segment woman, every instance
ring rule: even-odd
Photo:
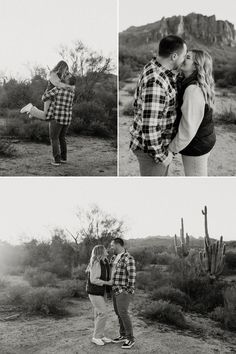
[[[58,63],[51,71],[49,77],[48,84],[46,90],[47,91],[51,90],[53,87],[64,88],[68,88],[72,90],[74,89],[69,85],[63,82],[63,81],[68,74],[69,73],[69,69],[68,64],[64,61],[62,60],[58,62]],[[21,109],[20,113],[26,113],[32,116],[38,117],[38,109],[31,104],[33,103],[29,103]],[[47,100],[44,104],[44,114],[46,115],[48,109],[51,101]]]
[[[181,67],[184,77],[180,87],[178,101],[179,107],[177,117],[177,122],[178,130],[176,135],[169,145],[169,150],[174,153],[181,153],[186,176],[207,176],[208,159],[211,151],[215,144],[216,139],[213,120],[213,108],[215,96],[214,89],[214,81],[212,75],[212,58],[207,52],[200,50],[193,50],[188,52],[185,60]]]
[[[107,259],[108,252],[103,245],[98,245],[93,248],[89,264],[87,268],[88,276],[87,284],[86,289],[90,300],[94,308],[94,316],[95,314],[94,323],[95,327],[92,342],[98,345],[103,345],[112,342],[112,340],[104,336],[104,332],[107,318],[107,313],[106,300],[107,294],[110,290],[111,281],[109,281],[110,277],[110,268],[109,263]]]

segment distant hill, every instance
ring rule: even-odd
[[[140,249],[145,248],[157,248],[161,251],[168,250],[173,250],[174,248],[174,237],[170,236],[149,236],[147,237],[142,238],[130,239],[126,240],[126,245],[128,249],[132,249],[136,248]],[[196,249],[200,249],[204,248],[204,238],[202,237],[196,238],[192,236],[190,236],[190,247]],[[236,241],[227,241],[226,244],[226,251],[229,250],[235,250],[236,252]]]
[[[157,53],[158,45],[159,41],[165,36],[171,34],[179,35],[186,40],[189,48],[201,48],[209,51],[213,57],[214,61],[215,71],[226,70],[227,67],[232,67],[236,61],[236,32],[233,24],[227,21],[216,20],[215,15],[207,17],[201,14],[192,13],[186,16],[174,16],[167,18],[164,17],[156,22],[137,27],[133,26],[124,31],[119,34],[120,60],[121,72],[123,69],[124,64],[128,72],[128,65],[133,72],[140,70],[141,67]]]

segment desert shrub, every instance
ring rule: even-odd
[[[44,272],[40,270],[37,268],[32,268],[30,267],[26,269],[24,275],[25,280],[27,280],[31,286],[35,287],[50,286],[55,286],[57,282],[57,278],[56,275],[50,272]]]
[[[6,297],[7,302],[13,305],[22,305],[24,301],[24,297],[30,289],[30,286],[25,285],[21,284],[17,284],[19,285],[12,285],[7,288],[7,292]]]
[[[236,252],[227,252],[225,256],[225,262],[228,268],[234,270],[236,270]]]
[[[108,138],[112,136],[112,132],[109,128],[105,122],[96,121],[92,121],[89,127],[89,131],[90,135],[104,138]]]
[[[65,304],[64,299],[65,295],[63,291],[59,289],[50,288],[44,287],[39,288],[33,288],[24,295],[23,300],[23,306],[24,310],[28,312],[33,314],[38,313],[46,315],[50,315],[65,314]]]
[[[212,320],[222,323],[224,323],[224,308],[222,307],[216,307],[210,314],[209,312],[209,316]]]
[[[162,286],[167,285],[169,282],[169,278],[158,269],[153,267],[146,271],[138,271],[137,274],[136,281],[136,285],[138,289],[151,291],[156,288]]]
[[[121,61],[119,64],[119,79],[120,81],[124,81],[128,79],[133,76],[133,71],[130,65],[128,64],[123,64]]]
[[[232,286],[227,288],[226,288],[224,292],[224,324],[226,328],[236,331],[236,286]]]
[[[64,292],[67,297],[85,298],[87,295],[85,288],[85,281],[72,279],[74,280],[68,279],[70,280],[65,280],[60,283],[60,287]]]
[[[171,265],[174,261],[176,259],[175,255],[165,252],[161,252],[163,253],[158,253],[156,256],[155,263],[161,265]]]
[[[190,297],[180,290],[174,288],[170,286],[164,286],[157,289],[156,289],[152,292],[151,296],[152,300],[159,301],[157,300],[162,300],[169,301],[174,304],[179,305],[185,309],[187,309],[188,308],[191,301]]]
[[[129,102],[128,105],[127,103],[123,109],[123,114],[127,116],[133,116],[134,112],[133,101]]]
[[[0,143],[0,157],[12,157],[16,155],[16,150],[13,145],[9,141],[5,140],[2,140],[1,138]]]
[[[82,265],[78,265],[73,271],[72,276],[74,279],[85,280],[87,277],[86,271],[87,265],[85,264],[80,264]]]
[[[184,279],[180,276],[175,275],[172,279],[172,283],[174,287],[178,288],[185,293],[190,297],[192,303],[191,305],[191,309],[197,312],[203,313],[211,311],[215,308],[219,306],[223,306],[223,295],[224,283],[218,281],[212,282],[212,280],[207,277],[188,277],[184,278]]]
[[[226,108],[224,111],[220,113],[216,113],[215,116],[216,122],[219,124],[236,124],[236,113],[231,109],[227,110]]]
[[[160,301],[155,301],[148,305],[147,305],[145,309],[141,311],[141,314],[146,318],[154,321],[158,321],[164,323],[177,326],[177,327],[182,328],[186,328],[187,326],[185,318],[181,310],[180,306],[175,305],[168,302],[167,301],[159,300]]]

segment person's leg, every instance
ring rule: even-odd
[[[56,120],[52,120],[49,124],[49,133],[52,146],[52,151],[54,159],[56,163],[60,163],[61,157],[59,145],[59,138],[62,127],[63,126],[56,122]]]
[[[138,160],[140,172],[141,177],[142,176],[167,176],[169,167],[170,166],[166,167],[161,163],[156,163],[153,158],[146,153],[145,153],[141,150],[135,150],[133,152],[137,158]]]
[[[37,118],[41,120],[46,120],[46,115],[45,111],[40,110],[36,107],[34,105],[30,110],[29,114],[33,117]]]
[[[182,155],[182,159],[184,167],[185,175],[186,176],[207,176],[208,174],[208,160],[210,153],[207,153],[207,154],[200,156],[190,156]]]
[[[67,159],[67,147],[66,134],[68,130],[68,125],[62,125],[62,128],[60,133],[59,138],[61,153],[61,160],[66,161]]]
[[[128,292],[122,292],[121,294],[117,295],[116,296],[116,301],[117,311],[122,322],[125,330],[125,335],[128,340],[134,340],[132,323],[129,315],[128,310],[131,298],[132,295],[127,293]]]
[[[125,337],[126,333],[125,332],[125,328],[122,320],[119,314],[117,307],[117,297],[114,293],[112,297],[113,301],[113,304],[114,310],[117,316],[118,316],[119,324],[120,330],[119,328],[120,335],[121,337]]]
[[[94,329],[93,338],[95,338],[100,339],[104,337],[104,332],[107,319],[107,309],[104,297],[103,296],[89,295],[89,298],[94,308],[95,317],[94,320],[94,325],[95,325]]]

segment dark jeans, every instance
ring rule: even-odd
[[[121,294],[117,295],[113,294],[113,304],[116,315],[118,316],[120,328],[120,334],[121,336],[125,336],[128,340],[134,340],[133,331],[131,320],[128,312],[128,308],[132,297],[133,295],[129,294],[126,292],[122,292]]]
[[[49,124],[49,134],[52,146],[52,151],[55,162],[60,162],[62,158],[62,160],[66,160],[67,158],[67,149],[66,134],[68,129],[68,125],[64,125],[60,124],[55,120],[51,120]]]

